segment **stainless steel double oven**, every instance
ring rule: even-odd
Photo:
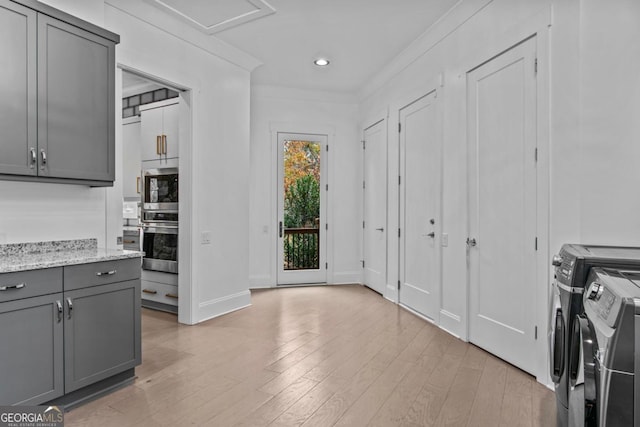
[[[143,269],[178,274],[178,266],[179,192],[179,176],[177,167],[161,167],[143,170],[142,203],[142,211],[141,209],[143,232],[142,249],[145,253],[143,260]]]

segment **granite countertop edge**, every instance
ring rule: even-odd
[[[143,257],[143,252],[128,250],[98,248],[94,239],[87,239],[83,241],[65,241],[65,245],[49,242],[42,242],[23,244],[0,245],[0,273],[6,273],[50,268],[99,262],[138,258]]]

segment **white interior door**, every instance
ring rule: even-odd
[[[289,133],[278,133],[278,238],[277,281],[278,285],[291,284],[325,283],[327,278],[326,249],[326,238],[327,222],[326,218],[327,168],[327,136]]]
[[[439,120],[437,108],[437,94],[435,91],[400,109],[400,229],[401,229],[399,258],[400,288],[399,302],[431,319],[437,319],[440,308],[440,231],[441,165]]]
[[[363,193],[363,254],[364,284],[380,294],[384,294],[386,283],[387,239],[387,166],[386,157],[387,143],[386,128],[386,120],[382,120],[364,130],[363,157],[364,172]]]
[[[534,372],[535,338],[535,323],[534,318],[536,275],[536,80],[535,72],[536,40],[532,38],[518,45],[468,73],[467,77],[469,166],[469,197],[470,241],[468,245],[469,267],[469,337],[472,342],[528,372]]]

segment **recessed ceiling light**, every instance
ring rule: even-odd
[[[330,62],[328,59],[324,58],[319,58],[315,60],[314,59],[314,64],[321,67],[328,66]]]

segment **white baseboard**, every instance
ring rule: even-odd
[[[398,292],[397,285],[387,284],[386,286],[386,290],[384,294],[384,296],[386,299],[395,303],[398,303]]]
[[[200,303],[198,307],[199,309],[197,323],[203,322],[222,315],[247,307],[251,305],[251,294],[249,290],[208,301]]]
[[[440,328],[457,337],[464,340],[463,335],[463,329],[462,324],[461,317],[445,310],[440,310]]]
[[[352,271],[350,272],[333,272],[333,278],[331,284],[362,284],[362,271]]]
[[[249,285],[251,289],[266,288],[276,287],[275,280],[269,275],[251,275],[249,278]]]

